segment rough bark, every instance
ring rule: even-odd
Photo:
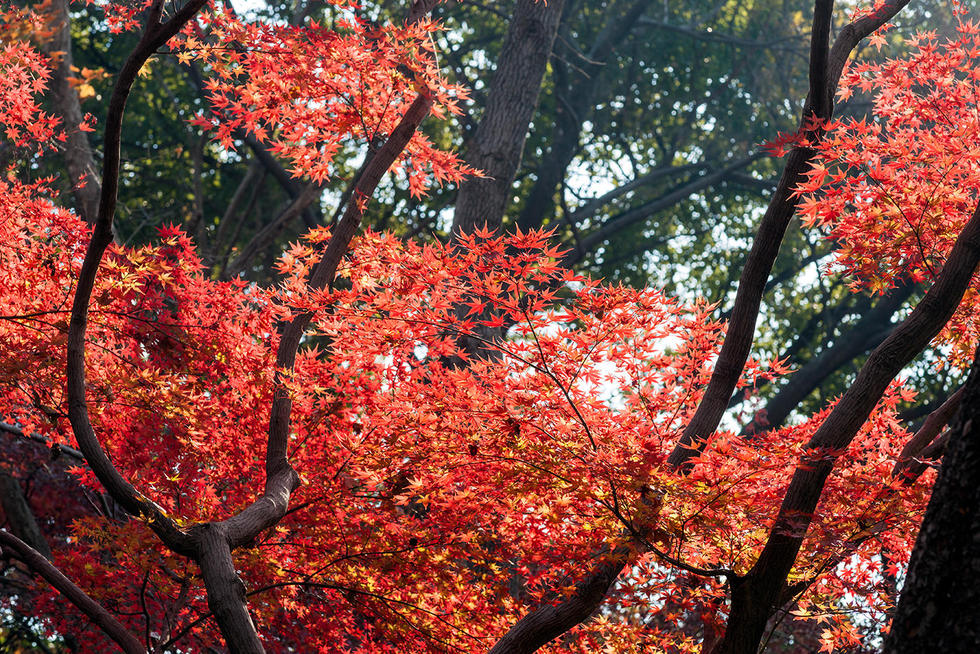
[[[236,571],[227,535],[221,525],[207,524],[198,530],[198,560],[207,595],[208,606],[219,627],[231,654],[264,654],[264,648],[247,607],[245,586]]]
[[[537,105],[539,93],[560,21],[564,0],[550,0],[547,4],[537,0],[518,0],[507,33],[490,86],[489,98],[477,128],[467,147],[466,160],[468,164],[482,171],[486,177],[470,177],[461,184],[457,198],[452,233],[470,233],[485,224],[491,229],[498,230],[512,195],[511,187],[522,157],[527,131]]]
[[[951,429],[946,452],[913,550],[905,583],[884,648],[886,654],[930,654],[934,652],[971,654],[980,650],[980,586],[975,582],[980,573],[980,420],[980,358],[979,347],[964,390],[959,413]]]
[[[76,203],[76,210],[87,223],[95,223],[99,204],[100,182],[92,148],[86,133],[78,129],[83,119],[78,94],[68,80],[73,74],[71,69],[73,65],[68,0],[56,0],[53,4],[51,25],[53,32],[44,49],[48,54],[61,53],[57,58],[57,66],[52,73],[51,84],[51,95],[55,111],[60,117],[66,133],[63,155]]]

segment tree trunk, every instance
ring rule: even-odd
[[[591,46],[583,49],[585,57],[571,44],[572,38],[567,29],[562,32],[562,46],[556,48],[557,52],[555,93],[558,98],[554,128],[547,142],[550,147],[535,173],[536,181],[525,199],[523,208],[516,220],[517,226],[524,230],[539,228],[554,212],[557,198],[556,191],[579,147],[579,138],[584,123],[593,111],[602,74],[611,55],[629,34],[645,11],[654,4],[651,0],[635,0],[614,5],[608,13],[609,20],[599,32]],[[565,64],[562,59],[575,62],[574,68]]]
[[[67,136],[63,156],[73,188],[77,212],[87,223],[94,223],[97,215],[100,192],[100,181],[91,145],[85,132],[78,129],[83,120],[78,94],[69,81],[73,64],[68,0],[56,0],[53,7],[51,25],[53,32],[51,39],[44,46],[48,54],[56,57],[57,66],[52,77],[51,88],[55,110],[61,118]]]
[[[976,358],[966,385],[959,414],[951,430],[946,452],[911,558],[908,572],[884,650],[888,654],[922,654],[935,652],[971,654],[980,650],[980,585],[975,581],[980,575],[980,362]],[[975,357],[980,357],[979,347]]]
[[[18,537],[47,559],[52,559],[52,554],[49,546],[41,531],[30,505],[21,487],[19,480],[12,475],[5,468],[0,468],[0,505],[10,526],[11,531]]]
[[[542,82],[559,24],[564,0],[550,0],[547,4],[534,0],[518,0],[492,81],[487,105],[467,152],[467,163],[482,171],[486,177],[471,177],[461,184],[455,210],[453,234],[469,233],[485,224],[492,229],[499,229],[511,196],[511,187],[522,156],[528,128],[536,108]]]
[[[220,525],[210,524],[201,528],[198,559],[207,594],[208,605],[228,646],[230,654],[264,654],[265,651],[247,607],[245,587],[236,570],[227,537]]]

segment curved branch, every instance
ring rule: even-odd
[[[192,551],[190,539],[165,513],[159,506],[141,493],[121,475],[109,459],[92,427],[86,401],[85,343],[89,304],[102,257],[113,238],[113,220],[116,206],[120,167],[120,141],[124,111],[133,84],[143,64],[206,4],[208,0],[191,0],[164,23],[160,22],[164,0],[156,0],[151,6],[142,36],[119,72],[109,103],[105,125],[101,197],[94,230],[80,271],[73,303],[68,333],[67,380],[68,416],[79,447],[96,476],[116,502],[131,514],[145,517],[151,527],[166,545],[176,552],[189,555]]]
[[[250,542],[262,531],[278,522],[287,509],[290,495],[298,486],[298,476],[286,458],[292,403],[284,383],[285,377],[293,368],[300,340],[312,317],[308,312],[295,317],[283,328],[276,359],[276,385],[271,410],[266,461],[266,485],[262,496],[246,509],[226,521],[229,543],[234,547]],[[359,227],[365,207],[381,179],[404,149],[433,105],[432,95],[426,91],[417,96],[399,123],[366,167],[357,183],[353,196],[327,244],[321,259],[313,269],[307,284],[310,290],[322,289],[333,282],[337,268]]]
[[[494,645],[488,654],[530,654],[591,616],[603,601],[622,569],[634,559],[636,552],[635,546],[623,544],[610,551],[604,552],[600,560],[583,580],[576,584],[572,593],[556,603],[543,602],[539,607],[521,619]]]
[[[288,440],[291,417],[292,401],[284,382],[293,369],[300,341],[312,318],[312,313],[302,313],[282,326],[275,366],[275,380],[268,432],[265,466],[266,480],[262,495],[239,513],[222,522],[197,525],[193,531],[199,540],[197,556],[208,592],[208,603],[231,650],[245,654],[261,654],[264,650],[248,610],[244,586],[235,569],[232,550],[253,541],[261,532],[277,524],[287,512],[291,495],[299,485],[299,477],[288,460]],[[366,162],[358,176],[350,199],[307,283],[309,290],[320,290],[332,283],[338,267],[360,225],[365,208],[381,180],[407,146],[422,121],[432,108],[434,100],[429,89],[423,87],[382,146]],[[424,14],[418,15],[420,4],[432,9],[433,2],[423,0],[412,6],[411,21],[418,21]]]
[[[37,551],[15,536],[4,529],[0,529],[0,545],[9,550],[31,570],[39,575],[87,616],[96,626],[121,647],[126,654],[146,654],[146,649],[134,635],[129,631],[108,611],[89,596]]]

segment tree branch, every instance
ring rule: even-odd
[[[576,584],[571,594],[554,603],[546,602],[519,620],[494,646],[488,654],[530,654],[591,616],[603,601],[622,569],[633,560],[637,552],[636,547],[627,543],[601,553],[599,561],[582,580]]]
[[[826,481],[836,462],[850,444],[893,379],[940,331],[955,311],[980,262],[980,204],[964,227],[936,281],[912,312],[870,356],[853,383],[804,448],[804,453],[786,491],[766,544],[753,568],[732,590],[732,608],[726,635],[712,654],[731,654],[744,651],[754,642],[757,647],[769,616],[798,554]]]
[[[813,152],[798,147],[790,154],[777,188],[760,226],[741,276],[730,326],[711,380],[699,408],[668,460],[671,465],[681,470],[699,453],[704,441],[717,427],[748,357],[762,295],[786,228],[795,211],[796,201],[791,191],[802,181]],[[494,647],[493,654],[508,652],[531,652],[589,617],[602,600],[618,574],[628,563],[628,558],[620,562],[611,561],[599,569],[591,571],[577,586],[575,595],[552,605],[539,607],[520,620],[501,640],[508,643],[507,647]],[[842,68],[837,68],[835,56],[848,52],[865,36],[892,17],[909,0],[894,0],[885,5],[871,20],[861,19],[859,28],[852,28],[836,40],[829,56],[823,81],[829,98],[834,96]],[[733,602],[745,602],[743,578],[729,579],[733,592]],[[814,20],[814,31],[818,37],[828,16],[819,14]],[[756,651],[759,641],[757,637],[754,642],[744,641],[742,651]],[[819,65],[813,71],[816,78],[810,84],[820,82]],[[824,14],[831,8],[818,1],[818,9],[823,8]],[[801,118],[801,127],[810,119],[806,112]],[[768,613],[771,601],[762,608]],[[525,223],[532,219],[522,214]],[[831,118],[829,114],[817,118]],[[854,40],[856,34],[864,35]]]
[[[741,274],[727,334],[710,380],[696,412],[667,461],[674,467],[683,468],[702,451],[707,439],[717,428],[744,367],[754,338],[755,326],[765,286],[789,222],[794,214],[798,199],[792,190],[804,180],[814,153],[811,149],[797,147],[789,155],[783,173],[759,227]],[[810,89],[800,123],[801,130],[813,119],[828,120],[833,116],[833,103],[820,98],[833,98],[846,58],[859,41],[893,17],[910,0],[893,0],[885,4],[876,14],[861,19],[844,28],[829,52],[825,54],[827,29],[833,8],[829,0],[816,0],[813,24],[811,55],[817,59],[810,67]]]
[[[0,529],[0,544],[31,570],[40,576],[80,610],[100,629],[110,638],[119,645],[126,654],[146,654],[146,649],[133,634],[126,629],[116,618],[69,579],[40,553],[4,529]]]
[[[302,191],[279,214],[274,220],[264,226],[242,249],[239,254],[221,273],[222,278],[229,279],[236,277],[247,267],[254,256],[271,245],[286,226],[290,222],[303,213],[319,196],[323,190],[323,186],[318,184],[310,183],[303,187]]]
[[[937,409],[931,412],[914,436],[906,444],[900,453],[893,469],[892,476],[897,477],[904,472],[912,470],[916,459],[921,457],[953,417],[960,406],[964,393],[965,387],[961,387]]]
[[[60,452],[68,455],[82,462],[85,461],[84,455],[78,450],[70,446],[54,443],[49,439],[39,434],[33,433],[27,433],[17,426],[4,422],[0,422],[0,431],[36,442],[52,449],[56,448]]]
[[[298,484],[298,477],[287,459],[287,445],[292,404],[284,383],[284,375],[293,368],[300,340],[312,317],[310,314],[301,314],[283,327],[276,359],[276,385],[271,410],[266,461],[266,488],[261,498],[237,515],[227,520],[228,534],[233,547],[250,542],[263,530],[276,524],[288,507],[289,496]],[[427,91],[417,96],[399,123],[365,169],[343,216],[335,228],[320,260],[314,268],[307,283],[311,290],[323,289],[333,282],[337,268],[359,227],[365,206],[383,176],[401,153],[432,106],[433,98]]]
[[[577,224],[592,217],[599,209],[622,196],[664,178],[703,169],[706,167],[695,163],[677,166],[663,166],[655,168],[649,172],[615,188],[600,196],[589,201],[572,211],[568,218],[571,223]]]
[[[109,103],[105,124],[102,184],[98,213],[91,239],[82,264],[73,301],[68,337],[67,374],[68,414],[78,445],[96,476],[112,497],[131,514],[147,518],[149,525],[165,544],[176,552],[189,554],[193,551],[189,537],[174,523],[158,505],[138,491],[119,472],[108,458],[90,422],[86,397],[85,342],[89,304],[102,257],[113,238],[113,220],[116,206],[120,167],[120,141],[124,111],[133,84],[143,64],[206,4],[208,0],[190,0],[165,23],[159,22],[164,0],[156,0],[149,10],[142,36],[119,72]]]
[[[792,411],[818,387],[820,383],[850,361],[876,347],[887,338],[894,328],[892,317],[919,286],[915,283],[905,282],[882,298],[849,329],[834,340],[833,345],[823,350],[790,376],[787,381],[765,405],[765,420],[755,418],[743,428],[742,434],[758,434],[781,427]]]
[[[593,232],[580,239],[580,243],[576,244],[563,260],[562,265],[570,267],[581,261],[585,255],[623,229],[670,207],[700,191],[724,180],[727,175],[734,171],[745,167],[760,158],[762,154],[754,154],[731,163],[720,170],[706,174],[687,183],[654,200],[623,212],[611,218]]]

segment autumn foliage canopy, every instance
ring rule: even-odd
[[[788,620],[810,621],[827,651],[887,628],[886,615],[895,598],[882,580],[895,577],[908,559],[932,477],[892,474],[910,435],[896,418],[897,406],[915,395],[898,380],[890,385],[846,451],[818,452],[806,447],[835,405],[764,434],[740,434],[735,415],[705,441],[685,471],[666,461],[700,402],[727,331],[709,301],[682,302],[656,289],[628,288],[563,269],[549,232],[475,232],[446,242],[420,242],[362,229],[349,242],[325,283],[309,283],[339,226],[315,228],[278,257],[279,283],[269,286],[213,279],[187,233],[163,224],[148,245],[108,244],[90,290],[85,331],[84,390],[90,423],[110,463],[160,514],[127,515],[104,492],[69,419],[66,368],[74,298],[93,231],[49,179],[32,177],[31,162],[57,152],[68,131],[92,125],[66,126],[43,106],[55,54],[43,54],[47,5],[0,14],[0,119],[5,140],[21,153],[0,182],[0,420],[52,448],[65,473],[43,516],[54,564],[152,651],[205,652],[226,642],[196,558],[160,540],[160,519],[179,531],[232,518],[250,506],[266,487],[270,408],[282,393],[291,405],[285,455],[300,480],[281,516],[249,542],[231,546],[250,614],[267,652],[485,652],[529,610],[570,597],[583,573],[613,554],[630,560],[597,613],[544,651],[699,651],[707,632],[723,630],[729,609],[727,579],[749,572],[769,540],[780,504],[800,460],[824,456],[836,460],[786,582]],[[884,291],[905,278],[934,281],[977,203],[980,174],[980,120],[977,107],[980,31],[965,18],[951,41],[923,33],[906,61],[849,65],[838,95],[873,93],[875,116],[829,120],[782,141],[779,147],[814,147],[814,160],[795,194],[807,225],[839,243],[834,274],[847,274],[853,287]],[[398,24],[372,25],[345,0],[332,0],[344,17],[333,24],[270,25],[207,3],[158,51],[206,70],[210,109],[187,118],[230,151],[245,132],[269,147],[297,178],[328,179],[338,152],[383,153],[421,97],[435,120],[457,110],[466,93],[443,80],[429,34],[441,27],[429,17]],[[30,609],[51,639],[70,633],[90,652],[111,651],[110,637],[49,585],[40,581],[7,601]],[[415,193],[479,173],[414,129],[387,167]],[[978,338],[976,281],[940,338],[954,366],[966,366]],[[105,3],[110,29],[139,32],[155,9],[172,19],[174,7],[149,1]],[[793,374],[781,362],[748,360],[737,386],[748,395],[759,381]],[[282,366],[281,336],[297,320],[306,321],[294,364]],[[58,492],[103,499],[102,504],[59,500]],[[371,199],[354,192],[349,216]]]

